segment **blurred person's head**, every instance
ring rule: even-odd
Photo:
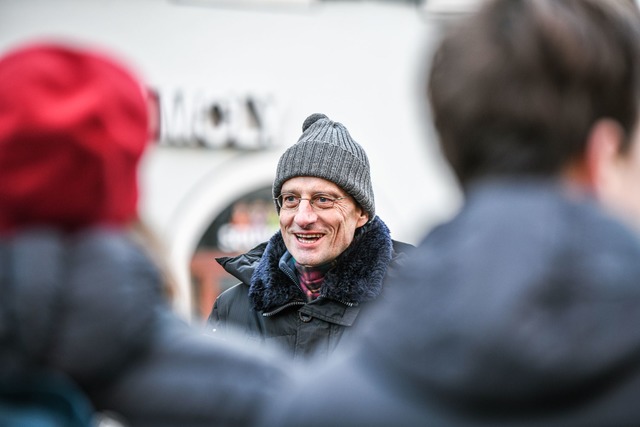
[[[36,226],[49,226],[69,231],[92,225],[126,225],[136,220],[138,195],[137,167],[150,135],[148,107],[145,88],[133,73],[116,60],[98,52],[74,46],[52,43],[26,45],[0,56],[0,233]]]
[[[297,142],[286,150],[279,161],[273,186],[273,194],[278,212],[281,232],[287,250],[300,265],[318,266],[335,260],[353,241],[357,230],[375,217],[375,204],[370,175],[369,161],[363,148],[353,139],[344,125],[332,121],[324,114],[312,114],[303,123],[303,132]]]
[[[640,202],[637,195],[640,190],[640,108],[640,20],[637,7],[629,0],[489,0],[474,17],[463,21],[446,35],[433,60],[429,81],[429,96],[432,112],[444,153],[464,188],[473,180],[483,177],[529,175],[562,177],[583,184],[609,205],[626,211],[633,210],[640,219]]]

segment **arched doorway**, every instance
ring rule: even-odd
[[[195,318],[205,320],[209,314],[215,299],[221,292],[238,283],[237,279],[225,272],[215,259],[224,256],[234,256],[247,251],[259,244],[269,239],[278,228],[278,217],[274,207],[270,186],[247,193],[236,199],[220,212],[205,231],[197,245],[190,263],[190,271],[192,291],[192,314]]]

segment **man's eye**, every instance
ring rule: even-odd
[[[283,198],[284,202],[288,203],[292,203],[296,201],[296,196],[290,195],[286,195],[288,196],[283,196]]]
[[[316,195],[318,196],[314,196],[314,205],[318,207],[318,208],[325,209],[329,208],[333,206],[334,199],[330,197],[322,195]]]

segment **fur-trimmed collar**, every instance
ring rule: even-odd
[[[337,264],[325,277],[321,296],[346,303],[357,304],[375,299],[380,294],[387,267],[393,256],[393,247],[389,230],[382,220],[375,216],[373,221],[359,229],[351,245],[339,256]],[[279,262],[286,249],[281,233],[278,231],[268,242],[251,278],[249,296],[254,308],[259,311],[269,311],[292,301],[305,301],[304,295],[298,285],[291,280],[279,267]]]

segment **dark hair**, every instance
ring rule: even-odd
[[[552,175],[557,173],[570,161],[581,156],[585,148],[585,140],[593,124],[600,118],[614,118],[629,137],[638,119],[640,96],[640,14],[631,1],[613,0],[494,0],[488,2],[474,15],[462,21],[445,35],[433,58],[428,85],[428,93],[435,125],[446,157],[463,185],[480,176],[500,174],[525,174]]]

